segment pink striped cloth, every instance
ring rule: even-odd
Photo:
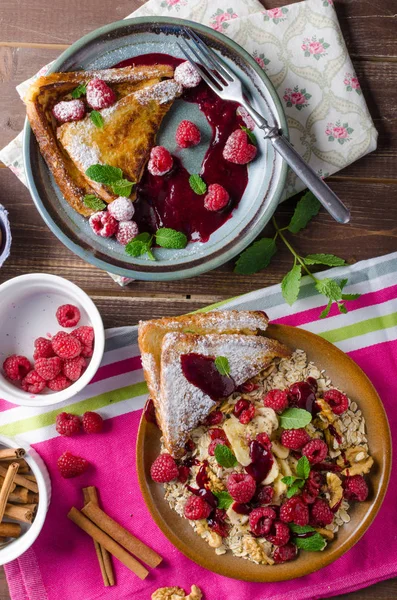
[[[193,563],[172,546],[153,522],[140,494],[135,469],[135,443],[142,407],[146,397],[136,340],[136,328],[108,330],[106,351],[102,366],[88,388],[70,403],[54,410],[27,409],[2,401],[0,433],[17,437],[32,444],[46,462],[52,479],[53,497],[42,533],[31,549],[19,559],[5,567],[12,600],[97,600],[105,596],[109,599],[149,599],[152,592],[159,587],[177,585],[189,590],[192,584],[198,584],[208,600],[312,600],[349,592],[397,575],[396,497],[397,479],[392,476],[386,499],[372,526],[354,548],[333,564],[316,573],[297,580],[271,584],[246,583],[229,579],[212,573]],[[266,310],[274,322],[303,326],[336,344],[353,358],[372,380],[385,405],[393,434],[397,431],[397,414],[395,410],[397,362],[397,253],[391,255],[322,273],[321,277],[349,278],[348,293],[359,292],[362,296],[350,304],[347,316],[334,313],[327,319],[319,321],[318,316],[324,306],[309,280],[304,281],[300,299],[291,309],[283,303],[278,285],[223,303],[223,307]],[[102,504],[111,515],[164,557],[165,561],[142,582],[118,562],[114,561],[117,586],[104,589],[91,540],[65,517],[71,506],[81,507],[82,502],[81,487],[94,484],[100,491]],[[105,431],[100,435],[83,435],[68,439],[58,436],[54,428],[55,414],[65,409],[81,414],[86,409],[99,410],[106,419]],[[73,480],[63,480],[57,472],[56,459],[67,449],[86,458],[94,465],[89,472]]]

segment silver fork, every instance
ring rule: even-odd
[[[182,28],[185,36],[180,38],[183,43],[178,45],[183,54],[213,91],[223,99],[236,101],[245,108],[256,124],[265,133],[264,137],[269,139],[276,151],[280,154],[299,177],[312,192],[335,220],[340,223],[348,223],[350,219],[350,213],[348,209],[331,189],[305,161],[276,126],[270,126],[266,119],[251,106],[244,96],[242,83],[229,67],[224,60],[208,47],[194,31],[187,28]]]

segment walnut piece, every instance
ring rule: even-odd
[[[192,585],[190,594],[187,597],[186,595],[186,600],[201,600],[203,597],[203,595],[201,591],[197,586],[193,585]]]
[[[338,504],[341,500],[343,496],[343,492],[342,483],[341,479],[334,473],[328,472],[326,478],[328,489],[330,496],[329,504],[331,509]]]
[[[322,398],[318,398],[316,402],[318,406],[320,406],[321,410],[318,414],[318,417],[322,418],[327,421],[331,423],[335,421],[337,417],[332,411],[329,404],[324,400]]]
[[[201,535],[207,531],[209,530],[207,522],[205,519],[201,519],[203,520],[198,520],[195,522],[196,526],[196,532],[200,535]]]
[[[217,492],[224,491],[226,488],[225,484],[220,480],[210,468],[207,468],[207,473],[209,480],[209,486],[211,491],[213,492]]]
[[[342,472],[343,475],[351,476],[370,473],[369,472],[374,462],[371,456],[367,456],[369,457],[361,461],[355,463],[350,467],[345,468]]]
[[[207,539],[209,546],[213,548],[217,548],[221,546],[222,544],[222,538],[219,534],[215,532],[211,532],[208,538]]]
[[[364,446],[355,446],[347,449],[345,453],[345,459],[350,464],[346,468],[346,464],[342,457],[338,457],[337,463],[339,466],[344,467],[342,474],[351,476],[359,474],[365,474],[369,472],[373,464],[373,459],[369,456],[367,451]]]
[[[152,600],[178,600],[182,599],[189,600],[201,600],[203,597],[201,590],[196,586],[192,584],[190,595],[185,595],[184,589],[177,587],[168,587],[160,588],[153,593],[151,597]]]
[[[271,565],[275,563],[265,552],[258,541],[251,536],[244,536],[243,541],[243,548],[245,552],[249,555],[251,559],[260,564],[267,564]]]
[[[325,538],[330,541],[334,539],[335,536],[334,535],[333,531],[323,528],[316,528],[316,531]]]

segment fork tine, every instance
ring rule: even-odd
[[[179,48],[185,57],[192,65],[202,78],[216,94],[222,89],[216,85],[213,80],[211,80],[201,67],[198,65],[192,57],[178,41],[177,44]],[[192,49],[189,47],[190,51]]]
[[[189,40],[182,38],[185,44],[194,55],[198,61],[202,64],[212,79],[218,84],[221,89],[228,84],[227,80],[220,75],[217,71],[213,72],[207,64],[207,60],[205,55],[198,46],[193,39],[189,38]],[[190,41],[193,45],[193,48],[190,43]]]
[[[196,33],[192,30],[184,28],[185,33],[187,33],[192,42],[196,42],[195,46],[199,46],[201,51],[209,61],[210,61],[214,68],[221,72],[221,75],[227,80],[231,82],[235,81],[235,77],[233,73],[223,60],[216,55],[214,51],[206,45]]]

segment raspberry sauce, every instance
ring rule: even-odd
[[[215,510],[218,505],[218,499],[208,488],[209,479],[206,470],[208,466],[208,461],[204,460],[196,476],[196,482],[199,488],[194,488],[190,486],[186,486],[189,491],[193,494],[202,498]]]
[[[183,373],[188,381],[200,389],[212,399],[215,401],[228,396],[234,392],[236,388],[233,378],[229,376],[221,375],[215,365],[215,358],[196,353],[190,353],[181,355],[181,365]]]
[[[297,382],[291,385],[288,391],[289,406],[306,410],[313,415],[319,412],[319,408],[316,403],[317,382],[312,378],[307,378],[309,380]]]
[[[156,416],[154,404],[152,399],[150,398],[149,398],[146,403],[143,410],[143,413],[146,421],[154,424],[157,425],[157,421]]]
[[[255,479],[255,481],[260,482],[264,480],[271,470],[273,463],[272,453],[256,440],[251,441],[249,448],[250,452],[251,464],[245,467],[245,471]]]
[[[137,199],[134,204],[135,208],[134,219],[137,223],[141,232],[153,233],[160,227],[169,227],[185,233],[189,240],[205,242],[209,239],[210,235],[228,220],[241,199],[248,182],[248,174],[247,165],[237,165],[225,160],[221,153],[230,134],[245,124],[236,111],[239,105],[235,102],[222,100],[202,81],[197,87],[185,90],[181,99],[187,102],[196,103],[204,114],[212,128],[212,136],[208,149],[201,165],[197,164],[197,171],[208,185],[217,183],[223,186],[229,193],[231,199],[225,210],[218,212],[208,211],[204,206],[204,195],[195,194],[189,184],[190,173],[185,169],[180,159],[174,155],[174,165],[171,171],[163,176],[153,176],[146,170],[140,183],[137,187]],[[115,67],[166,64],[174,68],[185,61],[166,54],[154,53],[132,58],[115,65]]]

